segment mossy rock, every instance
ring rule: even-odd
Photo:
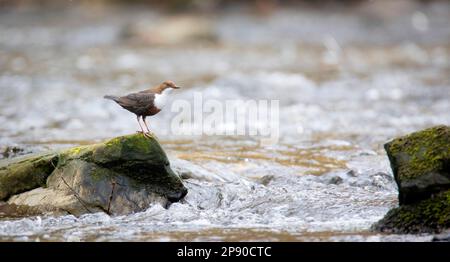
[[[384,146],[389,158],[395,179],[399,189],[399,199],[400,205],[412,203],[429,198],[433,194],[450,189],[450,127],[441,125],[410,134],[406,136],[395,139]]]
[[[404,205],[393,209],[388,212],[383,219],[376,223],[373,227],[374,230],[382,232],[397,233],[438,233],[446,229],[450,228],[450,190],[439,193],[426,200],[421,201],[410,205]]]
[[[39,154],[10,160],[10,159],[0,161],[0,200],[4,200],[15,194],[21,193],[41,186],[45,186],[47,178],[55,168],[58,161],[58,157],[56,153],[50,153],[46,154]]]
[[[51,210],[62,210],[68,213],[78,215],[85,213],[101,211],[111,214],[126,214],[146,209],[152,203],[158,202],[166,206],[172,202],[179,201],[188,193],[180,178],[172,170],[166,154],[156,139],[144,137],[142,133],[114,138],[103,143],[76,147],[54,153],[36,156],[6,163],[0,167],[0,200],[7,200],[10,205],[41,207],[42,211]]]

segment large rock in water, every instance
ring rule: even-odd
[[[392,209],[385,215],[383,219],[377,222],[373,227],[376,231],[399,233],[439,233],[446,229],[450,228],[450,190],[432,195],[434,196],[430,198],[411,205],[401,205],[400,207]]]
[[[433,194],[450,188],[450,127],[444,126],[438,126],[398,138],[384,145],[388,155],[393,173],[399,189],[399,201],[400,205],[413,203],[428,198]]]
[[[7,200],[7,203],[19,206],[33,207],[34,211],[39,210],[43,212],[60,211],[76,215],[101,211],[111,214],[125,214],[144,210],[152,203],[159,202],[165,206],[181,199],[187,194],[187,190],[183,185],[180,178],[173,172],[165,153],[157,141],[153,138],[147,138],[139,134],[114,138],[106,142],[92,145],[76,147],[71,149],[13,160],[0,161],[0,200]]]
[[[404,137],[398,138],[386,144],[385,148],[388,155],[399,192],[399,201],[400,207],[390,210],[383,219],[374,225],[375,230],[387,232],[412,233],[427,232],[439,232],[450,227],[450,127],[446,126],[437,126],[425,130],[413,133]]]

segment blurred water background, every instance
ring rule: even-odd
[[[263,146],[252,136],[175,136],[170,131],[170,122],[176,113],[166,110],[149,119],[150,127],[160,139],[170,158],[172,167],[183,177],[189,192],[184,202],[173,204],[168,210],[156,205],[141,213],[118,217],[96,214],[81,216],[14,218],[3,215],[0,219],[0,240],[39,241],[170,241],[174,240],[335,241],[428,241],[433,235],[389,235],[370,232],[370,226],[397,204],[397,190],[382,144],[394,137],[437,124],[450,124],[450,2],[446,1],[266,1],[83,1],[0,1],[0,159],[94,142],[137,131],[135,116],[102,98],[105,93],[118,95],[140,90],[169,79],[184,87],[171,98],[192,101],[194,92],[201,92],[204,99],[278,99],[280,103],[280,141],[277,145]]]

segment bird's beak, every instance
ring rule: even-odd
[[[176,86],[172,88],[176,89],[180,89],[182,87]]]

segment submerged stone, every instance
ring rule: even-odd
[[[126,214],[146,209],[152,203],[158,202],[164,205],[180,200],[187,194],[187,190],[182,183],[180,178],[173,172],[165,153],[156,139],[145,137],[139,134],[115,138],[103,143],[73,148],[39,158],[33,158],[4,166],[2,170],[7,170],[0,174],[0,182],[5,181],[9,183],[23,184],[33,173],[36,181],[12,190],[6,188],[6,184],[0,188],[2,199],[8,199],[8,203],[20,206],[27,206],[38,207],[44,212],[57,209],[76,215],[101,211],[111,214]],[[35,161],[48,168],[35,169]],[[50,162],[51,166],[42,164]],[[36,159],[46,159],[40,162]],[[26,177],[21,173],[27,173]]]

